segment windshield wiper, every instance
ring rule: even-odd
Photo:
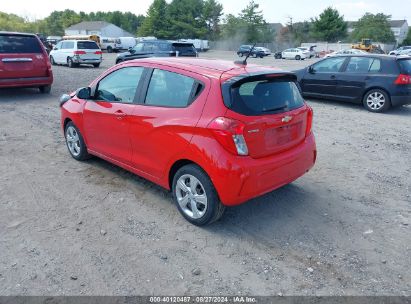
[[[267,109],[261,111],[263,112],[269,112],[282,110],[288,108],[288,107],[289,106],[285,105],[283,106],[282,106],[275,108]]]

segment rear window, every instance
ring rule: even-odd
[[[77,44],[77,48],[80,49],[99,49],[99,47],[95,42],[89,41],[78,41]]]
[[[174,51],[177,51],[181,53],[195,53],[196,51],[193,45],[189,44],[173,44],[173,47]]]
[[[409,60],[398,60],[400,66],[401,72],[401,73],[409,75],[411,75],[411,59],[407,59]]]
[[[0,53],[4,54],[17,53],[44,53],[36,37],[31,36],[9,35],[0,35]]]
[[[299,90],[295,82],[287,80],[265,80],[260,80],[245,82],[238,84],[234,84],[231,88],[231,96],[230,109],[238,113],[249,116],[279,113],[292,110],[300,107],[304,105],[304,102]]]

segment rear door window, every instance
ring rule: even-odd
[[[380,60],[376,58],[366,57],[351,57],[346,69],[346,72],[353,73],[360,73],[377,72],[380,70],[381,66],[381,62]]]
[[[0,35],[0,54],[23,53],[43,53],[43,50],[38,41],[36,37],[32,36],[12,35]]]
[[[186,107],[193,101],[200,91],[198,82],[192,78],[180,74],[158,69],[154,69],[147,92],[145,102],[147,105],[171,107]]]
[[[313,65],[313,68],[315,72],[320,73],[333,73],[338,72],[341,68],[346,59],[346,57],[336,57],[334,58],[329,58],[319,62],[319,63]]]
[[[65,41],[67,42],[63,42],[62,45],[62,49],[74,49],[74,42],[72,41]]]
[[[97,43],[90,41],[78,41],[77,44],[77,48],[80,49],[99,49],[99,45],[98,47]]]
[[[398,60],[399,65],[401,70],[401,73],[404,74],[411,75],[411,59],[408,59],[404,60]]]
[[[231,88],[231,96],[230,109],[238,113],[249,116],[279,113],[298,108],[305,104],[296,84],[294,81],[282,80],[275,80],[263,79],[265,80],[260,80],[245,82],[238,84],[234,84]]]

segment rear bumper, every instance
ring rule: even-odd
[[[399,91],[396,95],[392,95],[391,98],[391,102],[392,106],[399,106],[404,105],[411,104],[411,88],[404,88],[400,93]]]
[[[274,190],[292,182],[303,175],[311,169],[315,162],[317,153],[314,135],[312,133],[299,145],[285,152],[272,156],[259,159],[254,159],[250,157],[238,157],[239,163],[231,165],[240,169],[230,173],[220,174],[211,177],[223,204],[227,206],[232,206],[240,204]]]
[[[38,77],[22,78],[0,79],[0,88],[17,87],[36,87],[50,85],[53,83],[53,77],[51,74],[50,76],[44,77]]]
[[[73,62],[75,63],[82,64],[86,64],[101,63],[102,61],[102,59],[101,58],[91,59],[82,59],[84,58],[74,56],[73,58]]]

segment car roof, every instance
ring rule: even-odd
[[[0,35],[7,35],[24,36],[28,36],[35,37],[38,36],[32,33],[15,32],[4,31],[0,31]]]
[[[383,54],[363,53],[360,53],[356,54],[344,54],[337,56],[340,57],[365,57],[378,58],[388,60],[396,60],[397,57],[389,55]]]
[[[236,75],[259,72],[284,74],[284,71],[271,67],[262,66],[251,64],[244,66],[230,61],[215,59],[192,58],[164,57],[151,57],[153,58],[131,60],[126,62],[131,63],[146,63],[157,64],[194,72],[210,77],[219,78],[228,72],[227,76],[231,77]]]

